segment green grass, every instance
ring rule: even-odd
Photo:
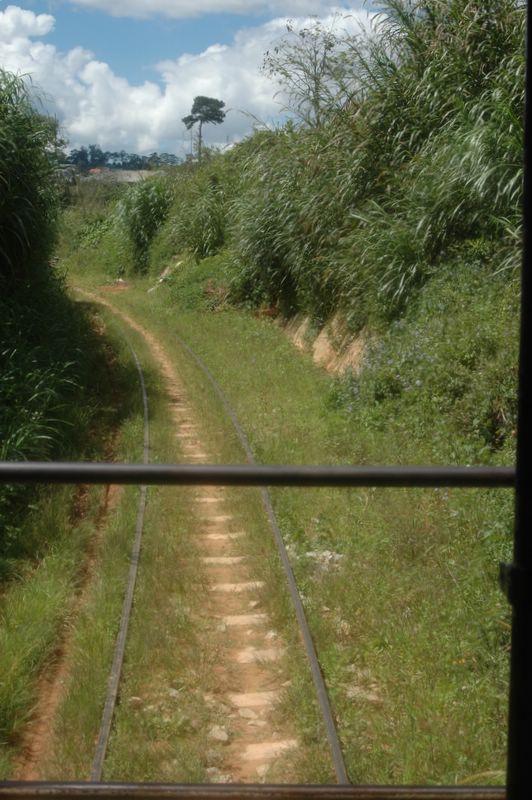
[[[508,610],[497,584],[497,562],[509,558],[512,503],[507,491],[361,490],[357,492],[274,490],[274,501],[308,612],[334,705],[352,780],[359,782],[449,783],[462,782],[502,782],[504,777],[508,634]],[[456,456],[463,456],[468,438],[447,413],[438,423],[439,435],[432,440],[425,427],[417,428],[416,404],[408,398],[399,406],[361,404],[356,415],[346,407],[333,380],[294,350],[277,326],[233,311],[209,314],[182,309],[176,317],[166,284],[147,296],[145,281],[118,296],[119,304],[164,336],[169,350],[169,333],[176,329],[206,361],[236,409],[259,460],[265,463],[394,463],[438,456],[438,442],[458,439]],[[309,749],[298,767],[301,781],[331,779],[327,760],[315,761],[323,742],[304,667],[299,661],[287,698],[286,713],[298,719],[299,734]],[[225,461],[242,461],[242,456],[197,368],[175,347],[183,377],[193,396],[210,437]],[[289,640],[290,614],[284,600],[273,599],[273,613]],[[511,441],[491,455],[481,443],[476,454],[499,463],[511,458]],[[466,301],[461,324],[472,327],[480,321]],[[441,344],[441,334],[429,326],[425,334],[436,354]],[[461,308],[448,310],[448,325],[458,324]],[[279,568],[262,556],[264,573]],[[404,335],[420,336],[406,321]],[[340,556],[327,565],[327,551]],[[493,335],[501,347],[499,322]],[[442,461],[450,454],[446,448],[439,451]],[[474,430],[468,434],[472,443],[479,439]]]
[[[38,99],[34,90],[26,79],[0,69],[0,183],[2,190],[0,197],[0,286],[3,293],[9,294],[13,287],[42,272],[54,242],[59,199],[54,173],[53,152],[58,145],[56,120],[39,113],[36,109]]]
[[[56,490],[50,494],[26,520],[25,524],[41,542],[52,542],[43,558],[34,566],[20,566],[18,580],[6,589],[0,601],[0,664],[2,679],[0,686],[1,729],[0,770],[3,778],[9,774],[10,757],[29,717],[36,697],[36,678],[51,656],[61,633],[68,622],[68,612],[79,575],[79,568],[90,532],[90,526],[83,522],[73,527],[68,518],[68,511],[73,496],[70,490]]]
[[[39,674],[51,658],[69,621],[82,573],[91,527],[97,514],[99,492],[95,490],[86,495],[72,488],[53,489],[6,486],[0,496],[2,535],[0,546],[1,595],[0,600],[2,646],[1,650],[0,745],[2,756],[2,775],[6,774],[34,705]],[[46,458],[60,455],[66,459],[103,457],[108,439],[128,404],[117,410],[108,381],[110,366],[100,345],[90,331],[88,317],[74,310],[59,286],[46,282],[41,286],[51,314],[43,337],[44,310],[34,310],[31,297],[24,308],[13,302],[6,323],[6,332],[11,332],[7,363],[1,382],[2,395],[12,401],[3,410],[1,418],[5,434],[2,454],[5,459]],[[126,378],[116,371],[113,386],[115,390]],[[68,357],[76,357],[78,364],[68,363]],[[45,345],[56,344],[51,353]],[[80,359],[82,345],[88,349]]]

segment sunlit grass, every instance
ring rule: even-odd
[[[274,490],[274,501],[307,609],[330,690],[352,779],[359,782],[502,782],[504,770],[508,629],[507,607],[497,585],[497,563],[509,556],[511,500],[507,492],[408,490],[357,490]],[[273,325],[230,312],[214,316],[182,311],[177,323],[162,289],[146,302],[143,286],[120,295],[120,303],[164,331],[177,330],[204,358],[233,403],[256,452],[262,463],[318,463],[359,462],[395,463],[424,453],[419,438],[406,447],[409,436],[402,419],[391,437],[380,433],[377,414],[373,425],[353,426],[343,409],[331,407],[332,380],[299,355]],[[329,766],[316,756],[323,744],[305,668],[297,659],[290,664],[294,678],[287,692],[287,714],[298,719],[299,734],[307,747],[298,767],[301,780],[330,779]],[[195,395],[204,425],[228,461],[242,460],[229,429],[225,429],[215,405],[194,366],[181,353],[183,376]],[[269,598],[275,619],[290,639],[290,613],[285,600]],[[256,540],[256,555],[268,582],[279,569]],[[404,436],[402,458],[395,448]]]

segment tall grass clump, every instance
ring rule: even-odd
[[[242,164],[243,182],[232,207],[232,250],[235,266],[233,295],[236,300],[248,300],[255,304],[263,302],[278,303],[287,315],[299,309],[307,311],[324,320],[340,300],[331,290],[331,259],[338,243],[338,220],[342,213],[342,204],[345,200],[345,186],[337,192],[334,183],[334,171],[327,133],[322,129],[297,130],[289,125],[279,131],[256,134],[252,141],[255,147],[243,152]]]
[[[55,178],[52,155],[57,139],[57,127],[55,121],[36,110],[26,83],[20,78],[0,69],[0,288],[5,293],[18,281],[28,278],[33,268],[42,266],[53,245],[59,201]]]
[[[155,235],[167,216],[172,200],[172,186],[166,176],[157,176],[140,182],[129,189],[119,201],[115,210],[115,224],[117,229],[125,234],[131,246],[133,270],[142,273],[147,271],[149,258],[149,247]]]
[[[174,198],[165,223],[154,239],[150,254],[150,270],[156,272],[162,270],[172,256],[189,253],[198,261],[212,256],[228,245],[231,210],[231,203],[238,185],[238,169],[230,152],[224,155],[205,151],[201,166],[185,164],[174,172]]]
[[[102,360],[101,349],[96,343],[87,320],[66,295],[63,278],[49,257],[55,241],[60,192],[56,182],[53,155],[56,142],[56,122],[35,110],[30,90],[22,80],[5,72],[0,73],[0,459],[21,461],[78,456],[86,447],[85,437],[97,402],[90,392],[90,385]],[[29,504],[36,500],[38,493],[14,485],[0,488],[0,576],[9,570],[9,559],[35,555],[31,546],[23,541],[23,520]]]
[[[462,0],[424,4],[407,4],[391,1],[377,28],[381,38],[370,50],[366,82],[373,81],[361,104],[358,123],[368,130],[364,144],[366,189],[349,212],[352,221],[343,234],[338,263],[341,291],[353,307],[373,304],[376,312],[389,317],[402,312],[409,298],[444,262],[453,243],[481,237],[498,244],[486,273],[516,266],[519,251],[524,65],[524,6],[514,0],[479,5]],[[374,169],[367,169],[371,143],[375,149]],[[357,45],[357,58],[363,50]]]

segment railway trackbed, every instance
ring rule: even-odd
[[[193,494],[193,513],[197,521],[196,545],[204,592],[201,603],[201,615],[209,626],[219,654],[216,666],[216,690],[207,694],[204,701],[220,724],[213,724],[207,732],[206,749],[219,748],[224,757],[205,771],[211,783],[251,783],[269,781],[291,781],[290,763],[301,745],[291,723],[280,724],[276,709],[291,678],[283,669],[285,645],[260,600],[269,589],[256,577],[246,544],[247,533],[232,512],[226,487],[198,487]],[[214,463],[215,459],[209,449],[195,410],[165,349],[153,335],[106,299],[91,293],[81,292],[86,299],[101,304],[143,338],[149,350],[150,358],[162,377],[177,445],[185,461],[191,463]],[[332,712],[305,614],[267,488],[262,488],[260,496],[283,568],[302,642],[306,651],[338,783],[347,784],[348,780]],[[102,779],[120,686],[129,620],[133,608],[135,579],[139,561],[144,510],[148,500],[146,487],[142,487],[129,576],[98,740],[90,777],[94,782]],[[176,347],[182,348],[206,376],[230,418],[249,463],[255,463],[254,455],[234,412],[209,370],[184,341],[171,335]],[[141,365],[133,350],[144,399],[144,462],[149,458],[148,402]]]

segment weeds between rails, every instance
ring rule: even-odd
[[[325,729],[338,784],[350,785],[337,730],[324,680],[302,603],[276,516],[267,487],[261,487],[261,497],[285,575],[300,634],[308,660]],[[140,492],[136,526],[130,561],[130,567],[108,685],[95,754],[90,775],[92,781],[101,781],[118,696],[130,617],[132,609],[140,552],[146,503],[147,486],[143,485]],[[216,381],[202,360],[181,338],[173,333],[173,338],[191,357],[207,378],[213,390],[220,400],[232,423],[250,464],[257,465],[249,442],[233,409]],[[149,415],[148,400],[143,371],[134,348],[128,343],[135,362],[142,393],[144,413],[144,430],[143,461],[146,465],[149,460]]]

